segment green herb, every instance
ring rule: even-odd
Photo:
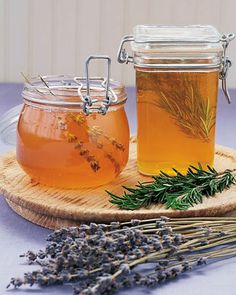
[[[142,89],[144,82],[150,84],[150,88],[155,90],[155,97],[152,102],[148,101],[139,100],[138,103],[151,103],[155,106],[162,109],[169,114],[169,115],[186,135],[193,138],[198,138],[204,141],[209,141],[211,133],[215,126],[216,116],[216,108],[208,95],[204,96],[200,91],[200,82],[197,78],[193,79],[192,73],[183,73],[183,72],[171,74],[174,79],[170,81],[168,72],[165,76],[162,72],[161,74],[163,78],[153,76],[153,74],[147,76],[147,73],[138,72],[140,79],[143,83],[140,87]],[[145,80],[149,78],[148,82]],[[142,90],[146,91],[146,89]]]
[[[182,131],[186,133],[188,136],[201,139],[207,142],[210,138],[210,131],[214,128],[215,124],[215,108],[211,104],[209,97],[208,96],[205,100],[202,96],[199,91],[199,87],[197,81],[192,81],[186,78],[182,80],[181,88],[181,92],[175,91],[172,93],[168,93],[161,92],[159,101],[157,101],[157,105],[164,110],[169,113],[171,117],[175,120],[176,124],[180,127]]]
[[[161,172],[159,176],[154,176],[153,181],[149,182],[138,183],[134,188],[123,186],[126,190],[122,196],[118,196],[108,191],[107,192],[111,197],[110,202],[117,205],[122,209],[131,210],[135,210],[144,207],[148,207],[153,204],[164,204],[168,208],[179,210],[186,210],[190,207],[203,202],[204,196],[208,197],[213,196],[217,193],[229,188],[231,185],[236,183],[236,182],[233,172],[236,170],[225,170],[224,172],[218,173],[215,169],[208,166],[208,170],[204,170],[199,164],[199,168],[192,166],[190,166],[185,176],[175,169],[173,169],[177,175],[171,176],[163,172]]]

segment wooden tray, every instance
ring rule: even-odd
[[[106,189],[115,193],[120,194],[123,192],[122,185],[133,186],[139,181],[148,180],[149,178],[141,175],[137,172],[136,165],[136,144],[135,139],[131,139],[130,152],[130,159],[126,168],[116,180],[104,187],[99,187],[95,189],[73,190],[65,190],[46,187],[39,184],[33,184],[28,176],[22,170],[19,166],[16,161],[14,152],[8,153],[0,158],[0,192],[2,192],[11,208],[20,215],[32,222],[48,228],[59,228],[65,226],[75,225],[81,222],[96,222],[125,221],[134,218],[144,219],[145,218],[154,218],[163,215],[175,217],[184,216],[209,216],[222,215],[231,211],[236,210],[236,185],[227,190],[223,193],[211,198],[206,198],[202,204],[197,205],[186,211],[181,211],[166,209],[160,205],[152,207],[148,209],[142,209],[134,211],[120,210],[109,202],[109,196],[103,191]],[[215,166],[218,171],[236,167],[236,151],[222,146],[216,146]]]

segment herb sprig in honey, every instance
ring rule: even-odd
[[[171,176],[163,172],[158,176],[153,176],[153,181],[147,182],[139,183],[133,188],[124,186],[125,191],[123,196],[117,196],[111,192],[107,191],[111,198],[110,202],[117,205],[122,209],[131,210],[135,210],[144,207],[148,207],[153,204],[164,204],[168,208],[176,210],[186,210],[195,205],[203,202],[203,197],[210,197],[230,187],[231,185],[236,183],[234,172],[236,170],[226,170],[219,174],[215,169],[208,166],[208,170],[204,170],[200,165],[199,168],[190,166],[185,176],[175,169],[173,169],[177,175]]]
[[[190,137],[200,139],[204,141],[209,141],[211,132],[214,130],[216,120],[215,111],[215,107],[208,96],[204,96],[200,91],[199,81],[193,78],[191,73],[183,73],[181,72],[179,77],[177,76],[175,80],[168,79],[169,75],[166,72],[166,79],[153,79],[153,81],[148,81],[147,85],[151,85],[152,89],[158,94],[158,99],[153,99],[153,101],[138,101],[138,103],[149,103],[165,111],[174,121],[183,132]],[[144,83],[146,83],[146,75],[139,71],[138,74],[142,83],[140,87],[146,91]]]
[[[99,149],[103,149],[104,145],[98,140],[101,138],[105,138],[115,149],[120,151],[123,152],[125,151],[124,145],[118,142],[115,138],[111,137],[104,133],[104,131],[98,126],[93,126],[89,128],[87,124],[86,118],[84,114],[79,114],[75,116],[71,114],[70,115],[73,121],[77,123],[79,126],[83,126],[84,131],[86,132],[90,139],[93,144]],[[115,171],[116,174],[119,174],[121,169],[119,164],[117,160],[113,157],[111,153],[106,152],[106,150],[104,150],[104,157],[106,158],[113,164]]]

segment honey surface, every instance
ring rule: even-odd
[[[138,168],[141,173],[152,175],[156,175],[163,171],[167,173],[173,174],[173,167],[184,173],[190,165],[198,166],[200,162],[204,168],[208,165],[212,166],[214,158],[215,126],[215,122],[218,87],[218,71],[205,72],[165,71],[141,71],[137,70],[136,76],[137,90],[138,130]]]
[[[18,125],[17,140],[17,160],[24,170],[31,176],[34,181],[39,182],[46,185],[66,188],[89,187],[101,185],[110,181],[118,175],[127,163],[128,157],[129,132],[127,118],[123,107],[116,110],[109,111],[105,116],[98,114],[86,116],[81,112],[73,112],[53,110],[51,111],[25,105],[22,111]]]

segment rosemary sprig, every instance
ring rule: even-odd
[[[232,173],[236,170],[230,170],[228,169],[223,172],[219,173],[212,167],[208,166],[208,170],[204,170],[199,164],[199,167],[190,166],[185,176],[175,169],[173,169],[177,175],[171,176],[163,172],[161,172],[159,176],[154,176],[152,182],[139,182],[134,188],[123,186],[126,191],[124,192],[123,196],[117,196],[111,192],[107,191],[111,198],[110,202],[117,205],[122,209],[131,210],[135,210],[144,207],[148,207],[153,204],[164,204],[168,208],[179,210],[186,210],[195,205],[203,202],[204,196],[209,197],[221,192],[236,183],[235,175]]]
[[[139,87],[141,91],[145,91],[150,88],[155,90],[156,97],[153,101],[145,100],[147,101],[138,100],[138,103],[151,103],[155,106],[167,112],[183,132],[191,138],[198,138],[204,141],[209,141],[212,130],[214,130],[216,118],[215,117],[215,106],[209,96],[204,96],[200,90],[200,82],[198,78],[194,79],[192,73],[175,73],[173,77],[173,81],[170,81],[168,72],[167,74],[162,73],[162,80],[157,76],[151,75],[146,73],[138,72],[140,83]],[[178,81],[179,88],[176,90],[176,81]],[[146,90],[145,87],[149,87]]]

